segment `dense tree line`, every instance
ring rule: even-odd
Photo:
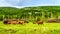
[[[2,20],[6,18],[9,19],[14,19],[12,18],[21,19],[26,19],[32,21],[34,21],[38,19],[39,20],[40,19],[41,20],[47,18],[58,18],[60,15],[60,6],[41,6],[37,7],[27,7],[19,9],[18,8],[10,7],[0,7],[0,20]]]

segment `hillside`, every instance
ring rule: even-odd
[[[59,18],[60,14],[60,6],[39,6],[37,7],[27,7],[19,9],[18,8],[10,7],[0,7],[0,20],[6,18],[10,19],[12,18],[16,18],[23,19],[21,18],[28,19],[35,19],[48,18]]]

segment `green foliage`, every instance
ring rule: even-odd
[[[10,18],[8,19],[13,18],[15,18],[22,19],[22,18],[30,20],[29,19],[33,20],[31,19],[38,18],[39,16],[40,20],[42,18],[54,18],[52,17],[56,18],[56,16],[60,16],[60,6],[40,6],[38,7],[27,7],[19,9],[18,8],[10,7],[0,7],[0,15],[5,15],[0,17],[4,17],[3,18],[3,19],[6,18]],[[2,19],[2,18],[1,18],[1,19]]]
[[[0,21],[4,20],[3,19],[3,16],[0,16]]]

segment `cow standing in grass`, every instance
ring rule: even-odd
[[[20,20],[18,21],[19,23],[17,24],[24,24],[29,22],[25,20]]]
[[[37,21],[32,24],[39,24],[37,25],[42,24],[43,24],[43,21],[37,20],[39,21]]]
[[[49,23],[60,23],[60,19],[50,19],[46,21]]]
[[[18,20],[7,19],[2,22],[5,24],[17,24],[17,22]]]
[[[6,19],[2,22],[5,24],[7,24],[9,21],[10,20]]]
[[[35,22],[39,25],[40,24],[44,24],[42,23],[44,22],[40,21]]]

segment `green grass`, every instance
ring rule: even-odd
[[[2,23],[4,22],[0,21],[0,34],[60,34],[60,23],[44,23],[43,25],[33,24],[31,23],[33,22],[27,23],[29,24],[26,23],[25,25],[15,24],[16,25],[10,24],[6,24],[8,25],[4,24]]]

